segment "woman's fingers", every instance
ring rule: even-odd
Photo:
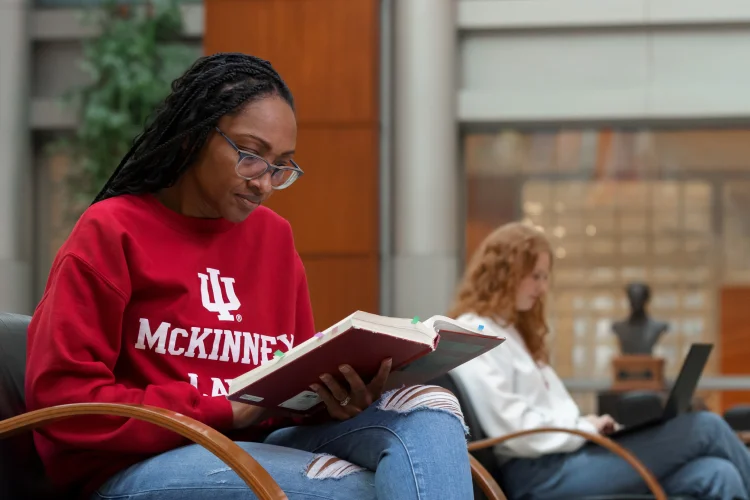
[[[324,374],[320,378],[326,385],[335,402],[334,404],[338,406],[348,418],[361,412],[361,410],[352,404],[352,399],[348,392],[337,382],[335,378],[328,374]],[[347,400],[349,398],[347,404],[342,406],[341,403]],[[331,412],[331,408],[329,406],[329,413],[334,417],[334,413]],[[342,413],[336,408],[335,413],[338,414]]]
[[[326,373],[320,376],[320,378],[327,387],[330,392],[336,400],[340,402],[345,400],[349,396],[347,391],[338,383],[334,377]]]
[[[314,384],[309,387],[319,396],[326,406],[328,412],[331,417],[338,420],[346,420],[352,416],[340,404],[331,393],[331,392],[321,385]]]
[[[332,417],[341,420],[345,420],[360,413],[380,397],[391,370],[392,360],[388,358],[382,362],[378,372],[369,384],[365,384],[362,379],[350,365],[343,365],[338,368],[348,383],[348,390],[341,385],[334,377],[327,373],[319,376],[325,386],[314,384],[310,386],[321,398],[326,405],[329,413]],[[348,402],[343,407],[340,402]]]
[[[369,392],[367,387],[364,383],[359,375],[348,365],[343,365],[339,368],[350,387],[350,394],[352,405],[359,408],[367,408],[373,401],[372,396]]]
[[[369,393],[370,393],[373,400],[377,400],[381,395],[392,366],[392,359],[388,358],[382,362],[378,372],[368,386]]]

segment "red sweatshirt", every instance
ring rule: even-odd
[[[34,314],[28,333],[26,400],[28,410],[69,403],[92,402],[136,403],[172,409],[226,433],[232,426],[232,409],[226,397],[229,380],[272,358],[276,350],[284,352],[315,334],[304,268],[295,249],[290,224],[270,210],[260,206],[243,223],[235,224],[223,219],[200,219],[183,216],[166,208],[151,195],[125,195],[99,202],[86,210],[53,262],[45,293]],[[60,422],[34,434],[36,446],[52,480],[61,486],[92,490],[115,472],[150,456],[186,444],[180,436],[151,424],[118,417],[91,416]],[[275,425],[264,421],[255,431]]]

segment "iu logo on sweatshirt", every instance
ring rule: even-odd
[[[208,268],[206,270],[208,274],[199,273],[202,304],[209,312],[218,313],[218,320],[223,321],[235,321],[235,316],[229,312],[238,310],[241,304],[234,291],[234,278],[228,277],[220,277],[220,271],[216,269]],[[209,293],[208,284],[210,280],[211,290]]]

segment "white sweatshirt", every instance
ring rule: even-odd
[[[545,427],[558,427],[576,429],[597,434],[596,426],[581,417],[580,410],[553,369],[547,365],[540,366],[533,360],[518,332],[512,327],[503,327],[491,319],[471,314],[466,314],[457,319],[472,327],[484,324],[484,332],[507,338],[504,343],[479,357],[460,366],[452,371],[466,392],[484,432],[489,437],[496,437],[523,430]],[[586,443],[585,439],[575,435],[564,433],[544,433],[516,438],[496,447],[495,452],[502,462],[511,457],[527,457],[532,458],[547,454],[576,451]]]

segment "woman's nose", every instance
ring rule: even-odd
[[[272,191],[271,172],[265,172],[260,178],[254,179],[250,181],[253,186],[263,195],[267,195]]]

